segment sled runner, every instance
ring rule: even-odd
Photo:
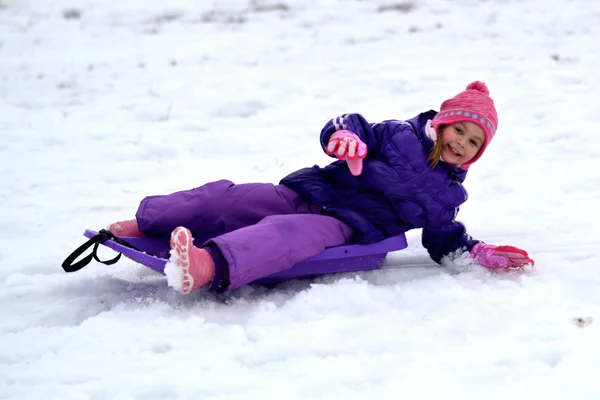
[[[135,237],[117,237],[107,230],[96,231],[86,230],[83,235],[91,239],[73,252],[61,265],[66,272],[74,272],[86,266],[93,259],[104,264],[109,265],[116,263],[122,254],[128,258],[164,275],[164,268],[169,256],[169,238]],[[316,255],[296,264],[284,271],[257,280],[251,283],[274,283],[292,279],[312,277],[327,274],[378,269],[381,266],[388,252],[404,249],[407,245],[405,235],[402,234],[379,242],[367,245],[345,245],[328,248]],[[101,261],[97,255],[97,249],[101,244],[121,254],[111,260]],[[92,253],[75,263],[76,259],[81,255],[93,245]]]

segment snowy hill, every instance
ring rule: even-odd
[[[600,389],[595,381],[600,371],[600,309],[600,137],[597,133],[600,122],[600,3],[592,0],[402,0],[172,0],[168,2],[153,0],[0,0],[0,398],[15,399],[532,399],[599,399]],[[65,275],[59,263],[84,240],[82,232],[133,216],[142,197],[190,188],[217,179],[275,182],[297,168],[331,161],[319,148],[318,133],[328,119],[343,112],[360,112],[371,121],[408,118],[439,105],[475,79],[487,82],[500,116],[499,131],[485,156],[472,167],[465,183],[471,197],[459,214],[472,236],[490,243],[515,245],[527,249],[537,265],[525,273],[493,274],[478,268],[436,267],[420,244],[420,231],[409,232],[409,248],[391,255],[381,271],[290,282],[271,289],[251,285],[223,296],[198,292],[184,297],[168,289],[164,278],[126,259],[109,268],[96,263],[77,273]]]

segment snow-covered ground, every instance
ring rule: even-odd
[[[600,320],[600,275],[600,134],[600,3],[596,0],[169,0],[0,0],[0,398],[23,399],[592,399],[600,399]],[[80,272],[66,275],[59,264],[82,241],[85,228],[99,229],[116,220],[132,217],[142,197],[190,188],[223,177],[239,182],[276,181],[296,168],[329,162],[318,144],[318,133],[328,119],[343,112],[360,112],[370,120],[403,119],[439,105],[477,78],[488,83],[500,115],[500,129],[486,155],[472,167],[466,182],[471,197],[458,215],[474,237],[496,244],[509,244],[528,249],[537,266],[527,273],[493,274],[474,268],[459,274],[434,266],[420,245],[420,232],[409,232],[409,249],[391,254],[382,270],[282,284],[276,288],[246,287],[223,297],[199,292],[185,297],[168,289],[164,278],[126,259],[109,268],[95,262]]]

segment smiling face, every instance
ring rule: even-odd
[[[461,122],[443,127],[438,137],[441,139],[443,145],[441,157],[445,162],[458,166],[468,162],[474,158],[482,148],[485,142],[485,135],[483,129],[477,125],[471,122]]]

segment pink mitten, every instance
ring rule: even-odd
[[[494,269],[510,269],[519,268],[529,264],[534,265],[534,260],[529,257],[526,251],[510,246],[498,246],[490,245],[480,242],[475,245],[470,252],[471,255],[477,263],[487,268]]]
[[[362,170],[362,159],[366,158],[367,151],[367,147],[365,143],[361,141],[357,135],[347,130],[341,130],[332,134],[326,148],[326,153],[330,155],[334,155],[341,160],[346,160],[352,175],[357,176],[361,174]]]

